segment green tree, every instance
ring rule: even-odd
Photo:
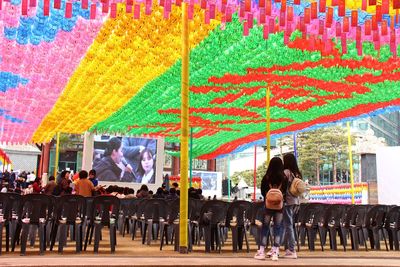
[[[250,170],[247,170],[233,173],[232,178],[231,176],[233,186],[239,182],[242,177],[249,187],[254,187],[254,169]],[[256,175],[257,185],[258,189],[261,185],[261,181],[266,172],[267,166],[266,160],[265,162],[264,160],[263,164],[257,167]]]
[[[349,169],[348,162],[348,141],[347,132],[345,128],[338,126],[323,128],[307,132],[299,133],[297,139],[297,144],[299,159],[299,165],[304,177],[308,178],[311,183],[320,184],[320,175],[321,167],[325,164],[331,164],[333,176],[332,182],[337,182],[336,178],[337,176],[337,169],[347,170]],[[353,162],[356,163],[358,158],[353,152]],[[351,136],[353,145],[355,142],[355,137]]]
[[[76,150],[81,146],[83,145],[83,136],[78,134],[74,134],[60,133],[59,146],[59,148],[61,153],[64,152],[71,150]],[[56,139],[55,137],[54,144],[55,146],[56,144]]]

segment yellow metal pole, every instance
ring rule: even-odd
[[[181,87],[181,120],[180,153],[180,212],[179,235],[179,249],[180,253],[188,253],[188,149],[189,127],[189,28],[187,3],[183,2],[182,5],[182,56]]]
[[[352,204],[355,204],[354,189],[354,182],[353,169],[352,152],[351,136],[350,129],[350,124],[351,123],[347,122],[348,140],[348,149],[350,168],[350,174],[351,188]]]
[[[269,164],[270,158],[271,149],[270,134],[270,89],[271,88],[267,87],[266,94],[266,129],[267,147],[267,164]]]
[[[56,144],[56,149],[55,162],[54,177],[57,177],[58,164],[59,160],[59,144],[60,134],[58,131],[57,135]]]

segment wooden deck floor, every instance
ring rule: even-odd
[[[204,253],[204,243],[200,246],[195,246],[193,252],[186,254],[180,254],[174,251],[172,245],[166,245],[161,252],[159,246],[159,241],[154,241],[150,246],[141,244],[140,238],[136,238],[133,242],[128,234],[124,237],[118,234],[118,243],[115,254],[111,254],[108,239],[108,232],[104,232],[103,239],[100,244],[100,249],[98,254],[93,254],[93,245],[89,246],[87,251],[77,254],[75,252],[75,243],[70,240],[62,255],[57,253],[57,247],[56,245],[53,252],[46,251],[45,255],[39,257],[39,250],[36,243],[35,247],[28,247],[26,256],[20,256],[19,247],[13,252],[4,252],[5,249],[3,245],[3,252],[0,258],[0,266],[109,266],[117,267],[118,266],[252,266],[263,265],[286,266],[361,266],[400,266],[400,251],[366,251],[362,248],[358,251],[353,251],[349,250],[345,252],[343,250],[331,251],[327,246],[325,251],[321,251],[320,247],[316,246],[317,250],[312,252],[303,247],[298,254],[299,258],[295,260],[281,259],[277,262],[273,262],[269,260],[261,261],[254,260],[253,256],[256,250],[256,245],[253,238],[250,243],[250,253],[243,252],[233,253],[230,240],[225,245],[220,253],[216,252]]]

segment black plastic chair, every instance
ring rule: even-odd
[[[18,218],[20,218],[20,227],[17,227],[16,234],[19,237],[19,231],[23,230],[22,231],[21,236],[21,255],[25,255],[27,242],[29,231],[30,226],[37,226],[39,234],[39,238],[40,254],[43,254],[46,249],[46,230],[47,224],[52,216],[53,204],[53,198],[47,195],[41,194],[30,194],[22,196],[22,211]]]
[[[119,213],[120,201],[117,197],[113,196],[98,196],[93,198],[92,208],[93,207],[91,216],[87,231],[86,230],[85,249],[86,249],[89,237],[89,231],[94,231],[94,252],[98,253],[99,246],[101,235],[101,231],[104,226],[106,226],[109,228],[110,236],[110,242],[111,252],[114,253],[116,244],[116,231],[118,220]]]
[[[305,238],[307,235],[308,242],[308,246],[310,250],[315,250],[315,240],[318,228],[318,222],[320,221],[320,217],[323,213],[324,204],[316,203],[309,203],[304,206],[302,213],[299,216],[297,226],[298,229],[297,234],[297,240],[299,240],[298,245],[298,252],[300,249],[300,244],[303,245],[305,244]],[[302,210],[302,204],[299,209]]]
[[[179,223],[180,203],[180,199],[175,199],[175,200],[168,202],[168,204],[167,209],[168,207],[167,216],[167,220],[161,220],[160,223],[160,234],[161,238],[160,245],[160,250],[162,250],[164,243],[164,236],[165,238],[167,246],[168,244],[168,231],[171,226],[172,228],[172,236],[176,235],[175,236],[175,243],[174,250],[177,251],[179,250]],[[189,244],[189,249],[190,249],[190,245]],[[171,241],[172,243],[172,238]],[[190,244],[191,242],[188,243]]]
[[[17,222],[17,218],[16,214],[20,214],[21,202],[22,198],[21,195],[13,193],[0,193],[0,206],[1,210],[0,215],[0,256],[2,252],[3,228],[5,228],[6,234],[6,251],[8,252],[10,248],[10,240],[12,245],[15,235],[15,231],[14,231]]]
[[[320,238],[322,251],[324,251],[324,246],[326,242],[327,237],[327,233],[329,233],[330,249],[333,250],[337,250],[337,245],[336,238],[338,233],[341,240],[341,244],[344,244],[343,237],[340,231],[340,224],[343,219],[342,218],[346,208],[346,206],[338,204],[329,205],[325,211],[323,221],[319,221],[318,227]]]
[[[263,202],[254,202],[252,206],[250,223],[249,227],[249,231],[251,235],[255,238],[257,245],[260,246],[260,238],[259,240],[260,235],[259,233],[261,229],[264,213],[264,209],[265,203]],[[268,247],[268,242],[267,245]]]
[[[205,241],[205,251],[209,252],[214,249],[214,240],[220,253],[222,245],[221,239],[223,238],[219,230],[222,223],[223,225],[225,222],[227,210],[227,206],[225,202],[218,200],[210,200],[205,203],[202,208],[200,214],[199,226],[204,229],[205,235],[204,237]]]
[[[144,210],[146,205],[144,204],[149,200],[147,199],[138,199],[137,201],[136,208],[136,212],[134,216],[132,218],[132,224],[131,226],[132,230],[131,231],[132,235],[132,239],[133,241],[136,235],[137,228],[139,225],[140,229],[141,235],[143,235],[144,227]]]
[[[59,232],[59,239],[58,252],[62,254],[64,245],[67,239],[67,226],[72,226],[75,232],[76,250],[78,254],[82,249],[82,245],[83,233],[82,226],[84,218],[85,202],[86,204],[84,196],[74,195],[64,195],[59,198],[55,209],[54,216],[54,223],[52,229],[50,251],[52,251],[54,245],[56,240],[57,232]]]
[[[230,204],[227,211],[226,220],[225,225],[231,229],[232,233],[232,248],[235,253],[239,250],[237,249],[242,250],[243,242],[243,237],[245,238],[246,246],[246,251],[249,252],[249,244],[247,234],[247,229],[246,229],[249,224],[252,217],[252,210],[253,206],[251,202],[245,201],[235,201]]]
[[[142,244],[145,244],[146,240],[146,233],[147,235],[147,245],[150,245],[153,237],[157,238],[159,232],[153,233],[153,226],[159,227],[161,222],[165,222],[167,219],[167,204],[166,200],[162,199],[149,199],[144,203],[143,218],[142,223],[143,221],[144,227],[142,237]]]
[[[369,210],[366,216],[365,221],[362,227],[365,231],[362,233],[367,233],[369,238],[370,242],[371,249],[380,249],[380,237],[382,236],[384,240],[387,252],[388,248],[386,238],[384,230],[385,218],[387,210],[387,206],[381,205],[376,205]],[[366,245],[366,250],[368,250],[367,247]],[[367,236],[364,237],[367,239]]]
[[[118,226],[120,233],[124,237],[126,231],[129,235],[129,233],[132,229],[131,225],[132,223],[133,218],[136,214],[137,209],[137,205],[140,200],[134,199],[120,199],[121,206],[120,207],[120,211],[119,226]]]
[[[398,236],[400,229],[400,207],[397,206],[390,209],[387,215],[385,224],[385,228],[388,233],[390,249],[394,250],[392,249],[399,250],[399,240]]]
[[[195,244],[200,245],[200,238],[201,240],[200,233],[200,229],[199,224],[201,208],[206,202],[202,200],[189,198],[189,207],[190,213],[189,222],[190,220],[189,227],[190,231],[189,232],[191,236],[189,240],[191,240],[192,244],[190,245]]]
[[[348,215],[351,216],[350,227],[350,233],[352,248],[353,250],[357,250],[359,249],[360,239],[362,239],[366,250],[367,250],[366,238],[365,237],[363,229],[363,225],[365,224],[365,221],[368,210],[371,207],[367,205],[356,205],[354,209],[351,209],[351,214]]]

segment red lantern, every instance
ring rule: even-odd
[[[376,20],[377,22],[381,22],[382,18],[382,7],[379,5],[377,5],[376,8]]]
[[[377,24],[377,20],[375,15],[373,15],[372,18],[372,23],[371,21],[372,26],[372,30],[375,30],[373,31],[377,30],[378,26]]]
[[[112,18],[116,18],[117,14],[117,3],[111,3],[111,8],[110,17]]]
[[[265,9],[264,8],[260,8],[259,17],[260,15],[259,19],[259,23],[261,24],[264,24],[266,21]]]
[[[253,14],[252,13],[248,13],[247,16],[248,27],[249,29],[253,28],[253,20],[254,22],[253,18]]]
[[[336,35],[337,37],[341,36],[341,23],[340,22],[336,22]]]
[[[280,12],[279,25],[282,27],[286,26],[285,25],[285,18],[286,16],[285,12],[280,11],[282,12]]]
[[[106,14],[107,12],[108,14],[109,6],[108,0],[106,2],[105,0],[102,4],[102,13]]]
[[[201,1],[200,5],[202,9],[206,9],[207,5],[207,4],[206,0],[201,0]]]
[[[317,17],[318,12],[317,9],[317,2],[313,2],[312,4],[311,2],[311,19],[316,19]]]
[[[382,13],[385,14],[389,14],[389,0],[382,0]]]
[[[332,7],[328,7],[328,10],[326,18],[326,23],[328,28],[330,28],[331,24],[332,24],[333,16],[333,9]]]
[[[362,10],[365,11],[367,10],[367,0],[362,0]]]
[[[272,11],[271,4],[271,0],[266,0],[266,15],[269,16],[271,15],[271,9]]]
[[[282,1],[281,4],[281,12],[286,12],[286,6],[287,8],[286,0],[280,0]]]
[[[82,0],[82,1],[81,5],[82,9],[88,9],[88,0]]]
[[[66,4],[65,14],[65,18],[72,18],[72,3],[68,2]]]
[[[61,0],[54,0],[54,8],[56,9],[60,9],[61,7]],[[22,3],[23,5],[23,2]]]
[[[251,10],[251,0],[245,0],[245,10],[246,12],[250,12]]]
[[[289,22],[293,21],[293,6],[288,6],[287,15],[287,21],[291,21]]]
[[[400,9],[400,0],[393,0],[393,9]]]
[[[365,35],[367,36],[371,35],[371,20],[366,20],[365,23]]]
[[[90,19],[95,19],[96,17],[96,4],[91,4],[90,9]]]
[[[44,4],[43,11],[44,16],[49,16],[50,4],[50,0],[44,0]],[[0,11],[1,9],[1,3],[0,4]],[[0,1],[1,2],[1,0]]]
[[[348,17],[344,17],[343,20],[343,32],[345,32],[345,33],[349,32],[349,19]]]
[[[340,0],[339,3],[338,11],[338,15],[341,17],[345,16],[345,0]]]
[[[243,36],[248,36],[249,34],[248,22],[246,22],[248,21],[244,22],[243,26],[244,26]]]
[[[352,27],[356,27],[358,24],[358,11],[356,10],[352,10],[351,17],[351,25]]]
[[[304,22],[307,24],[311,23],[310,22],[310,8],[305,8],[304,13]]]
[[[381,34],[384,36],[386,36],[388,32],[387,21],[385,20],[383,20],[381,26]]]
[[[318,31],[319,35],[323,35],[324,31],[324,21],[323,20],[319,20],[319,27]]]
[[[319,3],[319,12],[324,13],[325,13],[326,9],[326,0],[320,0]]]

